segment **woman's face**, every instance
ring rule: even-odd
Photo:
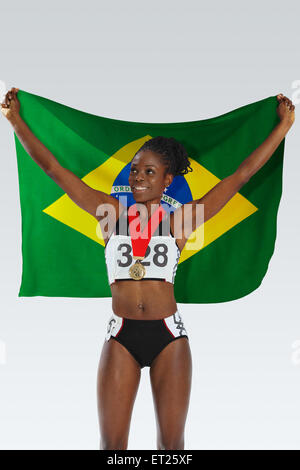
[[[129,184],[131,188],[134,199],[139,202],[144,202],[158,198],[161,199],[164,189],[173,181],[173,175],[164,173],[166,172],[166,166],[162,164],[161,160],[159,155],[149,150],[142,150],[141,152],[137,153],[131,162],[131,166],[129,178]]]

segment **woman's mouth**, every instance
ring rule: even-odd
[[[133,186],[132,188],[132,192],[142,192],[148,189],[148,187],[140,186],[136,185],[138,186]]]

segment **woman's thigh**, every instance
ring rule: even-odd
[[[150,376],[155,409],[157,428],[157,440],[159,449],[165,448],[170,449],[175,448],[184,448],[184,430],[189,404],[192,379],[192,358],[188,338],[179,338],[168,344],[159,354],[152,363],[150,370]]]
[[[121,448],[127,448],[128,437],[132,412],[141,376],[141,368],[125,347],[113,339],[104,342],[99,363],[97,378],[97,397],[99,421],[102,448],[108,448],[112,449]]]

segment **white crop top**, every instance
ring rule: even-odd
[[[175,239],[170,230],[169,219],[170,214],[166,213],[158,226],[152,236],[146,251],[145,258],[140,262],[146,267],[146,275],[140,280],[159,280],[174,283],[175,277],[180,256],[180,250]],[[110,285],[117,280],[130,280],[136,282],[136,280],[132,279],[129,274],[129,269],[136,261],[132,255],[132,245],[129,230],[128,211],[126,208],[122,213],[117,221],[114,229],[105,247],[105,257],[109,283]],[[121,218],[127,219],[122,221]]]

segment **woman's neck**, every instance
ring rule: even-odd
[[[142,222],[148,221],[161,204],[161,199],[157,199],[153,200],[140,203],[135,203],[143,206],[140,211],[139,211],[139,207],[137,204],[137,209],[140,213],[139,215]]]

